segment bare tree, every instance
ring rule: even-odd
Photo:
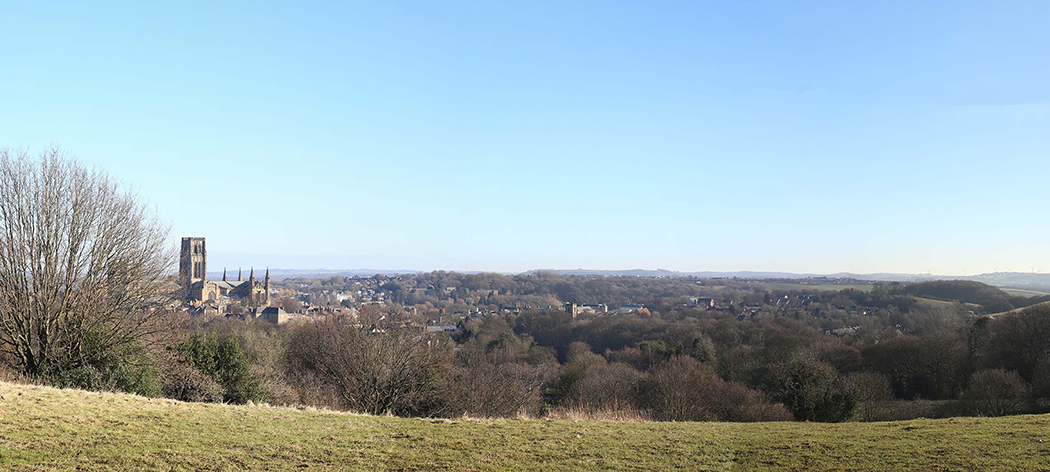
[[[13,151],[0,148],[0,350],[12,357],[15,367],[31,377],[82,365],[99,355],[112,356],[165,326],[157,323],[169,299],[164,274],[174,261],[174,252],[167,245],[168,228],[160,224],[155,215],[130,192],[101,170],[90,170],[54,147],[45,151],[36,160],[24,150]]]
[[[513,417],[517,415],[540,415],[541,409],[543,390],[557,378],[558,365],[550,361],[532,364],[516,359],[507,353],[508,349],[497,349],[493,352],[485,352],[484,347],[472,343],[458,353],[458,364],[448,378],[448,392],[447,411],[441,412],[450,416],[468,415],[476,417]]]
[[[396,323],[361,324],[334,317],[299,325],[292,334],[287,355],[293,376],[310,377],[315,375],[338,392],[345,407],[351,410],[373,414],[391,413],[402,416],[429,416],[437,413],[438,406],[434,404],[440,397],[440,376],[442,367],[447,365],[451,349],[418,331],[399,327]]]
[[[1004,416],[1022,411],[1029,392],[1029,387],[1017,372],[999,369],[977,371],[971,377],[969,385],[962,398],[971,405],[974,414],[985,416]]]
[[[608,363],[605,358],[590,351],[589,345],[576,341],[569,348],[568,360],[561,378],[563,389],[565,393],[564,404],[568,407],[593,413],[623,409],[633,410],[637,402],[638,391],[645,378],[644,374],[628,364],[617,362]]]
[[[712,420],[738,422],[777,421],[789,421],[793,417],[783,405],[774,403],[764,394],[735,382],[727,382],[718,377],[713,368],[687,356],[676,356],[665,362],[654,367],[643,385],[642,403],[647,406],[653,418],[662,421],[707,421]]]

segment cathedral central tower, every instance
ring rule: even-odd
[[[188,291],[195,282],[206,280],[206,253],[205,238],[201,237],[183,237],[180,254],[180,280],[184,288]]]

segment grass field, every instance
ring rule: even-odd
[[[1004,291],[1013,296],[1032,297],[1050,295],[1050,293],[1038,291],[1028,290],[1023,289],[1005,288],[999,287],[999,289]]]
[[[1043,307],[1050,306],[1050,302],[1040,302],[1030,306],[993,314],[987,315],[990,316],[995,317],[1010,314],[1018,313],[1029,309],[1033,309],[1033,307]]]
[[[841,285],[834,285],[830,284],[824,285],[811,285],[792,283],[768,283],[764,284],[768,290],[799,290],[822,291],[839,291],[849,289],[853,289],[865,292],[871,291],[875,285],[871,284]]]
[[[0,382],[0,470],[448,470],[922,470],[1050,470],[1050,416],[1022,416],[994,419],[967,418],[880,423],[819,424],[797,423],[736,424],[728,423],[627,423],[557,420],[455,420],[407,419],[265,407],[192,404],[120,394],[104,394]]]
[[[950,307],[955,305],[960,302],[953,301],[939,300],[936,299],[913,296],[913,297],[920,305],[924,305],[932,307]],[[975,310],[979,310],[982,306],[972,303],[961,303],[970,309]]]

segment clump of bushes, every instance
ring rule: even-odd
[[[64,356],[49,364],[42,377],[45,382],[61,388],[75,388],[99,391],[121,391],[146,396],[156,396],[162,393],[157,370],[146,351],[138,342],[130,342],[117,348],[103,349],[96,345],[97,336],[89,333],[83,337],[83,348],[80,354]]]
[[[717,375],[712,367],[688,356],[677,356],[651,370],[643,387],[642,402],[654,419],[662,421],[722,421],[743,422],[766,421],[789,421],[793,419],[792,414],[783,405],[774,403],[763,393],[740,384],[723,380]]]
[[[854,393],[835,368],[805,352],[797,352],[786,360],[772,365],[769,372],[768,387],[774,398],[782,403],[800,421],[837,422],[846,420],[851,416],[856,403]]]
[[[221,402],[242,404],[263,399],[265,393],[260,387],[258,379],[251,373],[252,361],[240,346],[237,337],[230,335],[221,336],[214,333],[195,332],[186,339],[173,348],[159,363],[162,367],[160,375],[160,389],[164,396],[182,401],[201,402]]]
[[[182,401],[195,402],[220,402],[224,400],[225,389],[210,376],[202,372],[194,366],[184,362],[173,362],[165,371],[163,388],[164,396],[170,398]]]

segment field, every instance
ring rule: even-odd
[[[1016,296],[1028,297],[1028,298],[1040,296],[1050,295],[1050,293],[1039,291],[1029,290],[1023,289],[1007,288],[997,287],[1001,290],[1008,293],[1009,295]]]
[[[988,315],[993,317],[1017,313],[1030,309],[1034,307],[1043,307],[1050,306],[1050,302],[1042,302],[1030,306],[1007,311],[999,313],[992,314]]]
[[[729,423],[628,423],[556,420],[407,419],[257,406],[193,404],[119,394],[103,394],[0,382],[0,470],[279,470],[288,469],[337,470],[757,470],[1050,470],[1050,415],[1022,416],[994,419],[967,418],[879,423],[818,424],[802,423],[735,424]]]
[[[793,283],[765,283],[764,285],[769,290],[785,290],[783,291],[796,290],[823,291],[839,291],[849,289],[854,289],[859,291],[868,292],[873,289],[874,284],[837,285],[829,284],[813,285]]]
[[[940,300],[935,299],[913,296],[918,304],[936,308],[937,307],[950,307],[962,302]],[[981,306],[973,303],[963,303],[961,304],[975,311],[980,310]]]
[[[839,291],[849,289],[853,289],[865,292],[873,290],[874,284],[835,285],[829,284],[810,285],[795,283],[763,283],[762,285],[769,290],[785,290],[783,291],[796,290],[825,291]],[[1012,296],[1032,297],[1050,295],[1050,292],[1045,292],[1032,290],[996,287]]]

